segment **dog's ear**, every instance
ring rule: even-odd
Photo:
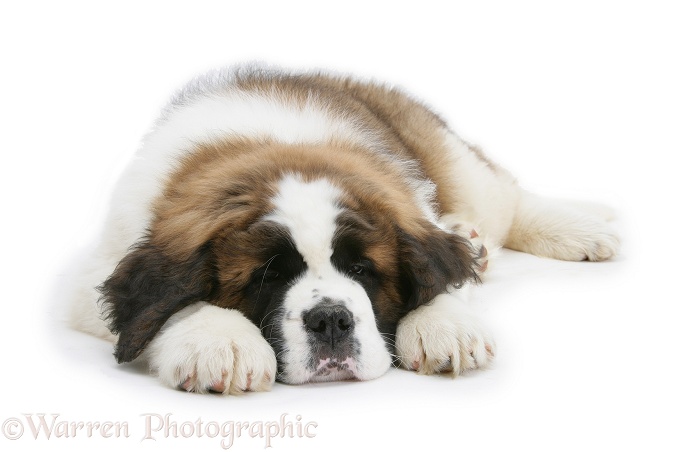
[[[458,235],[446,232],[432,225],[426,227],[425,232],[417,237],[401,230],[399,234],[400,259],[399,264],[401,297],[407,312],[430,301],[436,296],[446,291],[448,286],[460,287],[467,282],[480,282],[479,276],[476,271],[477,266],[471,245],[467,240]]]
[[[132,361],[140,354],[170,316],[194,302],[208,300],[216,286],[212,260],[212,251],[210,243],[201,247],[185,258],[176,258],[146,239],[136,245],[127,256],[122,259],[115,270],[99,288],[111,331],[119,336],[115,351],[115,357],[119,363]]]

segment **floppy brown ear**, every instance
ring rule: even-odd
[[[400,253],[401,296],[408,311],[428,302],[438,295],[446,291],[449,284],[458,287],[470,281],[479,282],[480,280],[476,271],[476,264],[470,242],[458,235],[446,232],[432,225],[420,239],[403,231],[399,233]]]
[[[151,244],[149,240],[142,240],[119,264],[115,270],[99,288],[111,331],[119,335],[114,355],[119,363],[132,361],[140,354],[170,316],[194,302],[207,300],[216,286],[212,262],[212,253],[210,244],[205,245],[197,250],[188,257],[180,260],[169,255],[159,247]]]

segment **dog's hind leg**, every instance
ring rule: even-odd
[[[612,213],[610,209],[592,204],[581,205],[577,203],[544,198],[523,191],[517,204],[513,222],[504,246],[508,248],[533,254],[539,256],[571,261],[579,261],[583,260],[598,261],[609,259],[615,255],[619,246],[619,239],[607,221],[611,219]]]

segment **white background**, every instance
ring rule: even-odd
[[[144,441],[144,413],[172,414],[177,422],[276,421],[284,412],[318,424],[315,438],[274,438],[271,450],[580,450],[679,450],[677,275],[677,168],[679,112],[679,14],[665,2],[525,2],[427,2],[343,2],[330,6],[323,2],[110,2],[30,2],[0,7],[0,165],[2,312],[0,319],[0,420],[11,435],[18,427],[7,427],[15,416],[24,423],[24,436],[12,442],[0,434],[1,450],[111,450],[220,449],[219,438],[157,438]],[[72,263],[97,233],[112,182],[169,95],[192,75],[216,66],[255,60],[296,68],[326,68],[380,79],[402,86],[440,112],[464,138],[479,145],[518,176],[524,186],[547,195],[602,201],[616,208],[623,245],[619,258],[609,263],[563,263],[502,251],[486,284],[477,290],[478,303],[495,333],[499,353],[493,369],[457,378],[425,377],[394,369],[376,381],[296,386],[275,385],[273,392],[230,397],[192,395],[162,387],[139,366],[114,364],[109,344],[64,328],[63,287],[76,267]],[[127,422],[130,438],[33,438],[23,414],[54,413],[66,422]],[[245,432],[231,450],[264,450],[264,441]]]

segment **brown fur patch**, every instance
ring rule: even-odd
[[[342,201],[353,210],[370,209],[374,215],[393,220],[410,233],[421,234],[420,213],[415,207],[415,200],[406,185],[398,176],[398,169],[385,164],[367,150],[351,144],[337,142],[320,145],[287,145],[264,139],[256,140],[241,139],[201,145],[184,160],[180,168],[171,178],[163,195],[155,204],[155,219],[151,227],[153,240],[179,255],[186,256],[202,244],[226,230],[243,230],[271,209],[269,201],[276,191],[278,182],[287,174],[298,174],[304,181],[325,178],[342,189],[346,195]]]

